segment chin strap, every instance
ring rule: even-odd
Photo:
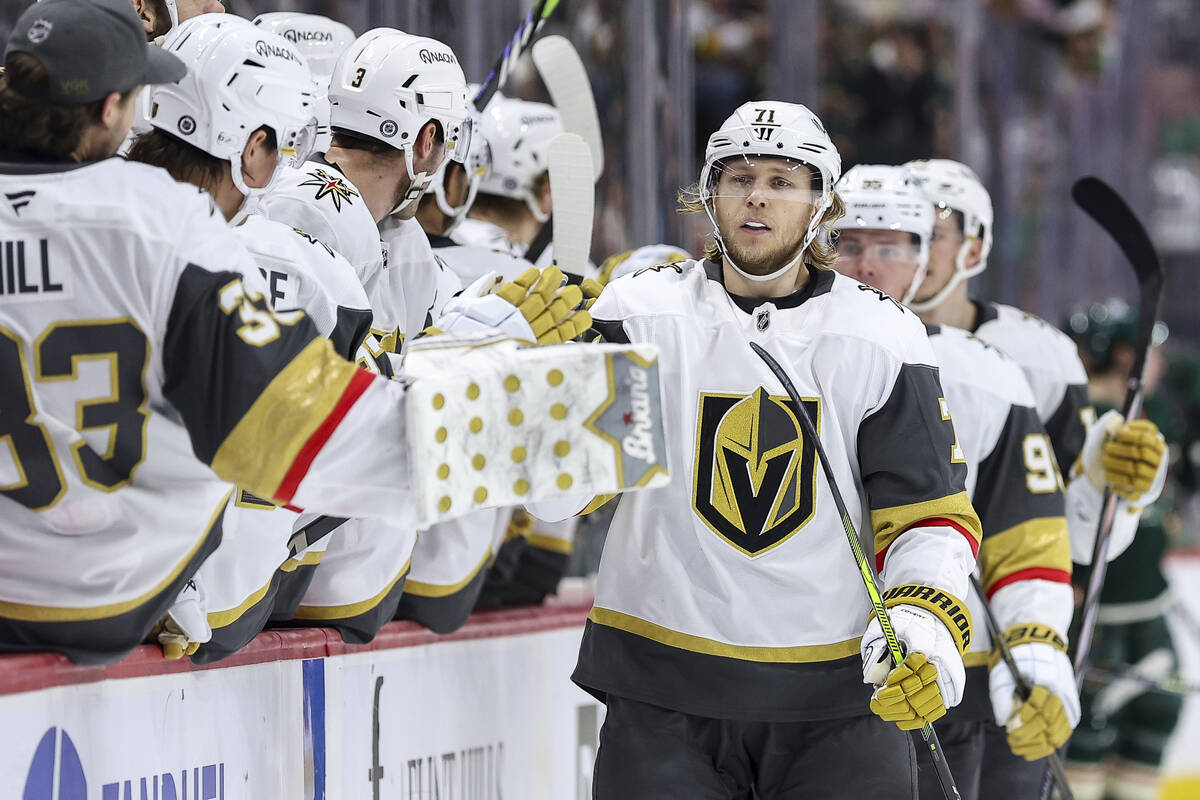
[[[785,274],[798,265],[801,261],[803,254],[813,235],[815,228],[809,230],[796,255],[780,268],[766,275],[755,275],[742,270],[728,252],[714,217],[707,202],[702,202],[704,210],[713,227],[714,238],[724,258],[737,273],[748,280],[761,283],[775,279]]]
[[[404,210],[419,199],[432,178],[432,174],[425,172],[415,173],[411,147],[405,147],[403,150],[407,172],[413,177],[409,188],[402,199],[388,214],[389,216]]]
[[[986,265],[982,262],[971,268],[965,267],[965,261],[971,245],[978,237],[966,237],[955,257],[955,271],[943,287],[931,297],[923,301],[907,300],[903,303],[915,312],[924,312],[934,309],[945,301],[961,281],[979,274],[985,269]],[[911,293],[915,295],[916,286]]]

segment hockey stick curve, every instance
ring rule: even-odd
[[[899,665],[904,658],[870,564],[864,552],[814,425],[804,409],[804,403],[784,369],[767,351],[756,343],[749,341],[749,346],[764,362],[775,375],[798,410],[797,417],[805,436],[813,442],[817,459],[821,465],[841,519],[842,525],[890,651],[894,665]],[[949,800],[962,800],[955,783],[943,750],[932,725],[926,722],[921,732],[929,751],[943,795]]]

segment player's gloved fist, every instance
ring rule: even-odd
[[[157,640],[162,648],[166,659],[173,660],[194,654],[201,644],[208,642],[212,636],[212,631],[207,618],[207,597],[202,584],[197,576],[187,582],[174,603],[155,631]]]
[[[1065,652],[1065,641],[1049,627],[1033,624],[1011,626],[1004,635],[1010,642],[1013,657],[1023,681],[1031,690],[1028,698],[1022,699],[1015,681],[1006,664],[995,653],[989,677],[989,693],[997,724],[1006,727],[1009,746],[1015,754],[1031,761],[1045,757],[1065,743],[1080,718],[1080,702],[1072,666]]]
[[[496,328],[514,339],[541,344],[552,344],[572,340],[591,327],[591,317],[586,310],[576,310],[583,298],[579,286],[562,286],[562,273],[554,266],[543,271],[532,267],[512,282],[497,287],[494,273],[483,276],[447,304],[436,325],[439,330],[448,333],[472,333]]]
[[[581,284],[581,288],[584,300],[584,308],[589,311],[599,297],[604,288],[604,284],[593,278],[585,278]]]
[[[965,679],[965,669],[958,646],[947,627],[937,615],[923,608],[902,603],[889,608],[889,617],[905,658],[900,665],[893,667],[892,656],[878,620],[873,618],[866,629],[861,646],[864,682],[877,686],[870,704],[871,710],[886,721],[893,722],[902,730],[918,729],[942,716],[961,700]]]
[[[1089,480],[1099,492],[1107,486],[1119,497],[1138,507],[1142,507],[1156,500],[1164,487],[1167,467],[1167,451],[1164,439],[1155,424],[1149,420],[1139,419],[1126,422],[1117,411],[1109,411],[1102,416],[1089,431],[1081,458],[1082,463],[1086,468]]]

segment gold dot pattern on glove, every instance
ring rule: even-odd
[[[567,473],[563,473],[557,476],[556,485],[563,490],[569,489],[573,484],[573,479],[571,475]]]
[[[1071,734],[1071,726],[1061,699],[1043,686],[1034,686],[1028,699],[1017,707],[1008,725],[1007,739],[1012,752],[1028,761],[1035,761],[1045,757],[1065,743]]]
[[[488,494],[486,487],[479,487],[475,489],[473,497],[475,503],[482,503],[486,501]]]
[[[484,455],[477,453],[472,458],[471,462],[474,469],[478,471],[483,469],[486,464],[486,459]]]
[[[439,427],[435,433],[435,438],[438,443],[444,443],[448,436],[448,430],[444,427]]]
[[[559,386],[564,381],[564,375],[559,369],[552,369],[547,374],[547,382],[552,386]]]
[[[445,403],[445,397],[440,393],[438,393],[433,396],[432,401],[433,408],[436,410],[440,410],[444,407]]]
[[[888,675],[885,685],[876,690],[870,702],[870,709],[885,721],[893,722],[902,730],[917,730],[945,715],[946,709],[936,682],[937,668],[921,653],[910,653],[899,666],[894,667]]]
[[[439,501],[438,506],[440,511],[444,512],[448,512],[450,509],[452,504],[450,496],[443,496]]]
[[[527,456],[526,448],[522,446],[515,446],[511,452],[511,458],[514,463],[523,463]]]
[[[513,487],[514,492],[518,495],[523,495],[527,494],[530,488],[529,482],[525,479],[521,478],[514,482]]]
[[[550,412],[553,418],[559,420],[565,419],[567,415],[567,407],[561,403],[556,403],[552,405]]]
[[[523,412],[518,409],[512,409],[508,415],[508,420],[511,426],[520,426],[524,420]]]
[[[554,445],[553,449],[556,456],[560,458],[566,457],[570,453],[571,449],[569,442],[565,440],[559,440]]]
[[[473,433],[479,433],[483,427],[483,420],[479,417],[473,417],[469,423],[469,430]]]
[[[518,391],[520,387],[520,380],[514,375],[508,375],[504,381],[504,386],[507,391],[511,393],[514,393]]]
[[[469,400],[476,400],[480,394],[480,387],[475,382],[468,385],[466,391],[466,395]]]
[[[449,476],[450,472],[450,468],[448,464],[442,463],[437,469],[437,474],[438,478],[442,480],[446,480]]]

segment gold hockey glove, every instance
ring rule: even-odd
[[[530,326],[538,344],[556,344],[574,339],[591,327],[591,317],[586,309],[577,309],[583,300],[583,294],[579,286],[574,285],[562,286],[563,274],[556,266],[541,271],[534,267],[528,270],[511,282],[500,287],[495,293],[517,308]]]
[[[1154,423],[1144,419],[1136,419],[1123,424],[1103,445],[1101,460],[1105,481],[1118,496],[1138,504],[1144,495],[1151,491],[1160,468],[1166,456],[1165,440]]]
[[[893,722],[903,731],[919,729],[945,715],[946,709],[937,681],[937,668],[921,653],[910,653],[899,666],[893,668],[887,676],[884,686],[876,691],[870,702],[870,710],[886,721]]]

